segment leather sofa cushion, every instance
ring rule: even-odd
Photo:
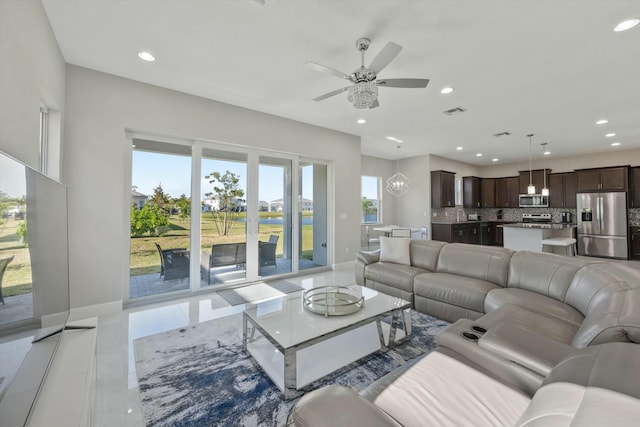
[[[427,298],[480,312],[484,311],[484,303],[485,297],[489,291],[500,288],[499,286],[484,280],[451,274],[441,273],[429,273],[416,276],[414,280],[414,294]]]
[[[568,289],[576,273],[590,262],[579,259],[554,254],[525,251],[520,251],[513,255],[509,264],[509,277],[507,287],[523,289],[553,298],[563,302]]]
[[[447,243],[433,240],[412,240],[410,243],[410,251],[411,265],[417,267],[425,269],[434,272],[436,271],[439,254],[443,246],[447,245]]]
[[[629,341],[640,344],[640,288],[628,289],[622,289],[612,290],[607,287],[594,296],[589,304],[588,313],[572,341],[572,345],[577,348],[583,348],[590,345],[612,342],[625,342]]]
[[[561,343],[570,344],[578,329],[577,325],[550,316],[537,313],[515,305],[504,305],[496,310],[486,314],[475,321],[476,324],[488,330],[500,324],[505,323],[511,324],[541,335]]]
[[[378,262],[366,266],[365,273],[365,279],[371,280],[404,290],[408,292],[413,292],[414,277],[419,274],[427,273],[427,270],[411,266],[392,263],[384,263]]]
[[[481,426],[514,425],[531,400],[525,395],[467,365],[461,361],[439,352],[432,352],[414,365],[392,383],[374,399],[374,403],[403,426]]]
[[[502,287],[506,287],[509,270],[509,262],[514,252],[505,248],[452,243],[445,246],[441,249],[437,267],[437,273],[447,273],[476,279],[493,283]]]
[[[547,315],[572,324],[579,328],[584,319],[583,315],[571,306],[546,296],[541,295],[534,292],[516,288],[503,288],[491,290],[488,294],[484,303],[484,312],[487,313],[494,311],[503,306],[509,304],[515,305],[543,315]]]
[[[568,290],[564,301],[577,309],[585,315],[590,311],[590,305],[593,305],[596,295],[603,295],[603,292],[614,292],[619,289],[629,289],[633,283],[640,283],[640,275],[636,269],[635,277],[625,274],[621,278],[620,270],[612,263],[591,264],[577,272]]]
[[[599,426],[634,427],[638,425],[640,418],[640,400],[614,391],[598,388],[586,387],[569,383],[553,383],[538,390],[529,406],[515,425],[519,427],[560,427]]]

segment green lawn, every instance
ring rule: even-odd
[[[131,238],[131,248],[130,271],[131,276],[156,273],[160,273],[160,259],[155,245],[156,241],[162,249],[181,248],[190,249],[190,220],[182,221],[176,216],[171,216],[169,231],[160,236]],[[219,235],[212,217],[211,213],[203,213],[201,224],[201,250],[207,250],[215,243],[233,243],[246,241],[245,232],[245,222],[237,221],[230,235],[224,236]],[[283,225],[260,224],[259,240],[267,241],[270,235],[275,234],[279,236],[276,252],[276,256],[283,256]],[[302,247],[302,258],[312,259],[312,225],[306,225],[301,227],[303,232]],[[260,212],[260,218],[275,217],[281,217],[282,213],[272,212]],[[313,212],[304,212],[302,216],[311,216]],[[245,214],[241,213],[239,219],[245,219]]]
[[[0,258],[8,257],[12,255],[16,256],[8,265],[2,280],[2,293],[3,297],[18,295],[31,292],[32,286],[31,268],[29,252],[27,247],[20,243],[20,236],[16,234],[17,226],[24,221],[11,218],[1,218],[0,231]]]

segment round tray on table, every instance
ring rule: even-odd
[[[306,309],[314,313],[321,314],[325,316],[336,316],[352,314],[360,310],[364,305],[364,297],[356,291],[348,287],[342,286],[323,286],[310,289],[303,293],[303,304]]]

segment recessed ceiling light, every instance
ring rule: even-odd
[[[357,120],[357,123],[360,124],[365,124],[367,121],[365,119],[361,118]]]
[[[620,32],[628,30],[634,27],[640,23],[640,19],[631,19],[620,22],[614,29],[615,32]]]
[[[608,123],[608,120],[606,119],[601,119],[597,121],[596,122],[597,125],[602,125]]]
[[[453,92],[454,90],[454,88],[452,87],[445,87],[439,92],[442,94],[449,94]]]
[[[498,158],[494,158],[493,157],[492,162],[497,162],[500,160]]]
[[[386,139],[399,143],[402,143],[403,141],[399,139],[392,136],[387,136]]]
[[[477,152],[476,157],[481,157],[484,155],[482,153],[478,153]]]
[[[542,153],[545,155],[550,155],[551,153],[550,151],[546,150]]]
[[[604,136],[606,137],[613,137],[617,135],[614,133],[609,133]]]
[[[155,57],[150,53],[145,51],[140,51],[142,52],[138,52],[138,57],[143,60],[146,61],[151,62],[155,61]]]
[[[622,144],[619,142],[615,142],[611,143],[611,146],[619,146]]]
[[[460,151],[464,149],[463,148],[462,146],[458,146],[457,148],[456,146],[456,150]]]

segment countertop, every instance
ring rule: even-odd
[[[446,220],[438,220],[436,221],[432,221],[432,224],[452,225],[455,224],[465,224],[469,223],[473,224],[494,223],[513,223],[513,221],[501,220],[478,220],[480,221],[468,220],[459,221],[453,220],[448,221]]]
[[[525,223],[513,223],[509,224],[502,224],[498,227],[503,227],[525,229],[548,229],[559,230],[572,229],[577,227],[576,224],[557,223],[547,224]]]

